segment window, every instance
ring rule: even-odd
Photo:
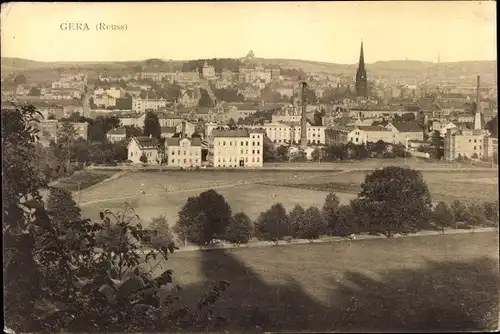
[[[256,158],[257,162],[259,162],[259,157]]]
[[[248,146],[248,141],[246,141],[245,145]]]
[[[473,149],[476,150],[476,146],[475,145]]]
[[[479,150],[483,149],[482,148],[482,146],[479,146]]]
[[[183,154],[184,155],[186,155],[186,151],[184,149]]]
[[[225,140],[224,142],[223,140],[223,146],[227,145],[226,144]]]
[[[243,140],[242,142],[241,140],[241,146],[245,145],[244,144]]]
[[[355,141],[358,142],[358,138],[357,137]]]
[[[171,159],[173,160],[170,162],[175,163],[175,159]]]
[[[229,141],[229,145],[232,146],[232,141]]]
[[[184,164],[186,164],[187,160],[188,159],[184,159]]]
[[[474,143],[476,143],[476,139],[474,139]]]
[[[252,150],[252,154],[255,154],[255,150]]]
[[[196,158],[195,163],[198,163],[198,159],[197,160]]]

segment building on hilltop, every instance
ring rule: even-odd
[[[365,66],[364,57],[363,42],[361,42],[361,47],[358,67],[356,75],[356,95],[359,97],[368,97],[368,92],[367,75]]]

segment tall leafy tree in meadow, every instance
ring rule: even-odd
[[[147,136],[151,136],[154,138],[160,138],[161,132],[161,128],[158,117],[156,113],[152,111],[148,111],[150,112],[147,112],[144,121],[144,135]]]
[[[305,212],[304,208],[301,206],[297,204],[292,210],[289,215],[289,220],[291,231],[292,237],[296,237],[298,231]]]
[[[298,229],[296,235],[299,239],[300,238],[311,240],[317,239],[326,231],[327,225],[322,215],[320,210],[316,207],[311,207],[306,210],[302,216],[302,218],[299,222]]]
[[[189,197],[186,203],[184,204],[179,213],[179,219],[176,225],[176,231],[181,238],[198,245],[206,245],[218,237],[222,237],[232,218],[232,212],[230,206],[222,195],[211,189],[203,192],[195,197]]]
[[[322,213],[325,221],[331,234],[335,234],[337,228],[338,212],[340,204],[340,201],[338,197],[334,192],[331,192],[326,196],[324,204],[322,208]]]
[[[385,167],[367,175],[361,186],[361,191],[358,196],[359,202],[358,207],[365,211],[368,216],[365,221],[367,229],[392,237],[395,232],[419,229],[428,222],[432,211],[431,197],[427,185],[424,180],[422,175],[419,171],[406,168],[394,167]]]
[[[255,224],[256,234],[259,239],[267,241],[271,241],[278,245],[279,241],[284,237],[290,235],[290,230],[289,217],[285,209],[281,203],[277,203],[270,208],[266,211],[260,214]]]
[[[227,226],[224,233],[224,239],[236,245],[244,244],[248,243],[251,237],[253,236],[254,228],[253,222],[251,220],[245,213],[239,212],[234,215],[230,222]]]
[[[335,226],[334,235],[342,236],[346,236],[352,233],[356,233],[359,231],[358,220],[351,204],[347,205],[343,205],[339,206],[336,216],[336,222]]]
[[[454,219],[452,210],[451,209],[447,204],[442,201],[438,203],[434,209],[433,214],[433,219],[436,224],[441,227],[442,232],[444,235],[444,231],[445,227],[450,227],[452,224]]]

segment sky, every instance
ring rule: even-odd
[[[344,64],[358,63],[360,44],[363,40],[366,63],[391,60],[413,60],[449,62],[475,60],[496,60],[496,5],[494,1],[360,2],[310,2],[160,3],[16,3],[1,4],[1,56],[23,58],[41,61],[116,61],[139,60],[154,58],[180,60],[207,58],[240,58],[252,49],[256,57],[269,58],[299,59]],[[62,30],[61,23],[87,23],[90,31]],[[126,30],[96,30],[96,25],[100,24],[126,26]]]

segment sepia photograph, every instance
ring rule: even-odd
[[[0,5],[4,333],[241,333],[320,332],[341,333],[446,332],[492,332],[500,330],[497,49],[496,1],[154,2],[11,2]]]

